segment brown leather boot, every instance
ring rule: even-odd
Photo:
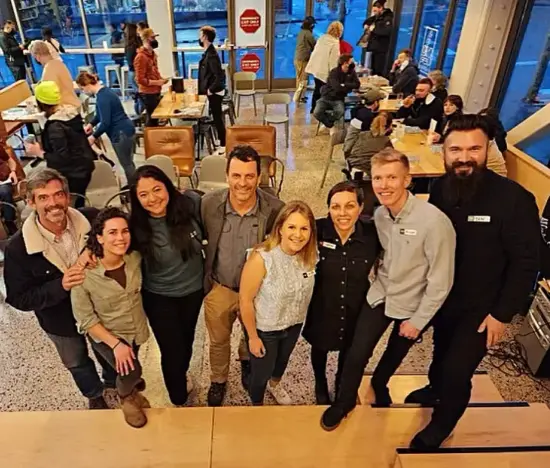
[[[121,402],[121,405],[125,420],[129,425],[135,428],[140,428],[144,426],[147,422],[147,418],[143,410],[141,405],[141,401],[137,394],[135,389],[131,394],[126,397],[120,398]]]
[[[151,408],[150,402],[149,401],[141,392],[137,391],[136,392],[136,398],[142,408]]]

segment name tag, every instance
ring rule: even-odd
[[[308,278],[313,277],[315,274],[315,270],[311,270],[313,271],[303,273],[303,277],[307,279]]]
[[[473,216],[468,216],[468,222],[481,223],[490,223],[491,221],[491,217],[489,216],[479,215],[481,216],[475,216],[471,215]]]
[[[400,229],[400,233],[401,235],[410,236],[415,236],[417,235],[417,231],[413,229]]]
[[[322,246],[330,249],[335,250],[337,246],[336,245],[336,244],[331,243],[323,241],[319,244]]]

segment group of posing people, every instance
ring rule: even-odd
[[[259,189],[260,157],[251,146],[238,146],[227,156],[228,187],[200,197],[195,191],[178,192],[163,171],[148,165],[138,168],[130,188],[131,210],[129,217],[117,208],[106,208],[98,214],[69,208],[67,181],[60,173],[46,168],[29,178],[28,202],[35,211],[7,246],[5,276],[8,303],[20,310],[34,311],[91,408],[105,408],[104,388],[116,387],[127,423],[137,428],[145,424],[147,401],[140,392],[145,388],[138,353],[151,328],[160,347],[162,373],[172,404],[185,405],[192,385],[187,375],[198,314],[203,302],[209,339],[211,378],[208,405],[223,405],[229,372],[231,332],[238,318],[245,329],[239,346],[242,382],[255,406],[263,403],[266,389],[280,405],[293,403],[281,380],[300,334],[310,343],[317,404],[329,404],[320,421],[324,430],[334,430],[354,408],[363,371],[383,333],[392,326],[391,338],[371,380],[377,405],[391,405],[388,382],[408,352],[427,328],[434,327],[434,354],[428,386],[412,393],[406,401],[435,406],[431,421],[410,443],[414,448],[436,448],[449,436],[468,405],[472,375],[490,347],[495,344],[514,315],[524,310],[539,268],[540,227],[535,199],[525,188],[486,169],[491,132],[487,120],[477,115],[464,115],[449,122],[442,138],[446,172],[434,185],[428,204],[406,190],[411,182],[407,157],[388,147],[374,155],[371,162],[372,187],[380,204],[372,220],[363,218],[364,194],[354,182],[341,182],[330,190],[327,200],[328,216],[315,220],[310,208],[302,201],[283,202]],[[326,367],[328,351],[340,351],[333,399],[327,385]],[[102,383],[87,352],[85,334],[104,371]]]

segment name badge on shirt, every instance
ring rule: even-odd
[[[490,223],[491,221],[491,216],[479,215],[470,215],[472,216],[468,216],[468,222],[481,223]]]
[[[319,243],[322,246],[330,249],[335,250],[337,246],[335,244],[328,242],[323,241]]]
[[[315,274],[315,270],[314,270],[307,272],[303,273],[303,277],[307,279],[308,278],[313,277]]]
[[[410,236],[416,236],[417,234],[417,230],[411,229],[400,229],[400,233],[401,235]]]

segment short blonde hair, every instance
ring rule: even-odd
[[[410,165],[408,157],[402,153],[398,151],[393,148],[388,147],[379,152],[372,157],[371,162],[371,167],[378,165],[383,165],[395,162],[401,163],[408,173],[410,170]]]
[[[38,55],[39,56],[51,56],[51,53],[49,48],[45,41],[39,40],[35,40],[30,43],[29,49],[30,53],[34,56]]]
[[[389,115],[385,112],[381,112],[374,118],[371,124],[370,129],[372,136],[379,137],[385,135],[388,124]]]
[[[310,238],[308,242],[301,251],[296,254],[306,268],[311,269],[315,268],[317,260],[317,246],[316,225],[315,218],[311,209],[304,201],[296,200],[288,203],[282,208],[277,217],[270,233],[265,241],[255,248],[255,250],[262,249],[268,252],[281,244],[281,230],[284,224],[293,213],[299,213],[305,217],[309,221],[311,233]]]
[[[428,76],[431,80],[435,89],[444,89],[446,88],[448,83],[448,79],[446,75],[440,70],[433,70],[428,73]]]
[[[342,23],[339,21],[335,21],[331,23],[330,24],[327,29],[327,34],[328,34],[338,39],[340,39],[343,34],[344,27]]]

